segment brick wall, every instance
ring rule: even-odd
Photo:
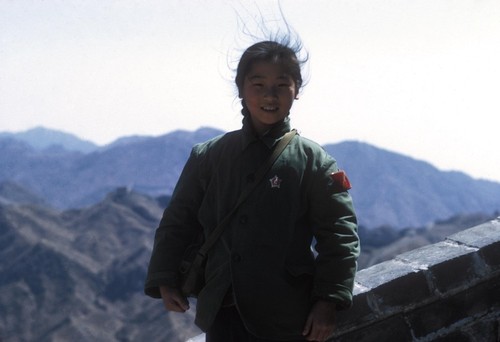
[[[338,314],[338,325],[336,333],[331,341],[361,342],[366,341],[491,341],[500,342],[500,218],[450,236],[442,242],[427,246],[399,255],[395,259],[378,264],[357,273],[354,294],[354,305],[352,309]]]

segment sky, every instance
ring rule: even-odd
[[[265,37],[259,34],[259,23],[265,22],[270,31],[283,28],[278,1],[170,0],[133,1],[129,0],[0,0],[0,132],[19,132],[38,126],[65,131],[102,145],[124,136],[137,135],[161,135],[178,129],[191,130],[211,126],[228,132],[241,127],[240,104],[233,81],[235,65],[244,48]],[[500,181],[499,125],[500,103],[500,0],[280,0],[281,9],[287,21],[299,35],[310,57],[303,73],[308,81],[291,111],[292,125],[304,136],[323,144],[352,140],[360,141],[431,163],[440,169],[462,171],[475,178]],[[253,39],[243,33],[242,24],[258,37]]]

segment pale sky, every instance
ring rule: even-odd
[[[243,49],[253,42],[239,32],[236,12],[252,27],[252,17],[261,13],[269,22],[279,17],[277,1],[169,0],[144,1],[121,0],[58,0],[0,0],[0,131],[18,132],[38,126],[66,131],[99,144],[106,144],[119,137],[131,135],[160,135],[179,129],[194,130],[204,125],[227,131],[241,127],[240,107],[232,81],[235,61]],[[432,163],[441,170],[460,170],[474,177],[500,181],[499,123],[500,107],[500,1],[494,0],[362,0],[280,0],[284,15],[300,36],[310,55],[307,73],[309,82],[292,109],[292,124],[305,136],[323,144],[351,140],[357,140]]]

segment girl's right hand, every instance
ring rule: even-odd
[[[160,286],[160,291],[163,302],[166,309],[170,311],[179,312],[184,312],[190,309],[189,304],[187,300],[178,289],[172,288],[165,286]]]

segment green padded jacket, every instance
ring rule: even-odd
[[[348,192],[348,181],[338,169],[336,161],[315,143],[297,134],[265,176],[232,217],[222,236],[209,252],[205,274],[206,284],[197,298],[196,323],[204,332],[210,327],[229,289],[233,292],[237,308],[247,329],[253,334],[262,338],[284,340],[300,339],[303,327],[312,304],[318,299],[334,301],[339,308],[348,308],[352,301],[352,292],[359,248],[356,218],[351,197]],[[225,134],[195,146],[182,172],[169,203],[157,229],[145,286],[145,294],[158,298],[160,285],[179,287],[178,268],[186,249],[201,231],[207,236],[234,206],[242,189],[254,180],[254,173],[268,157],[276,143],[291,129],[287,118],[262,136],[256,136],[249,121],[244,118],[242,129]]]

